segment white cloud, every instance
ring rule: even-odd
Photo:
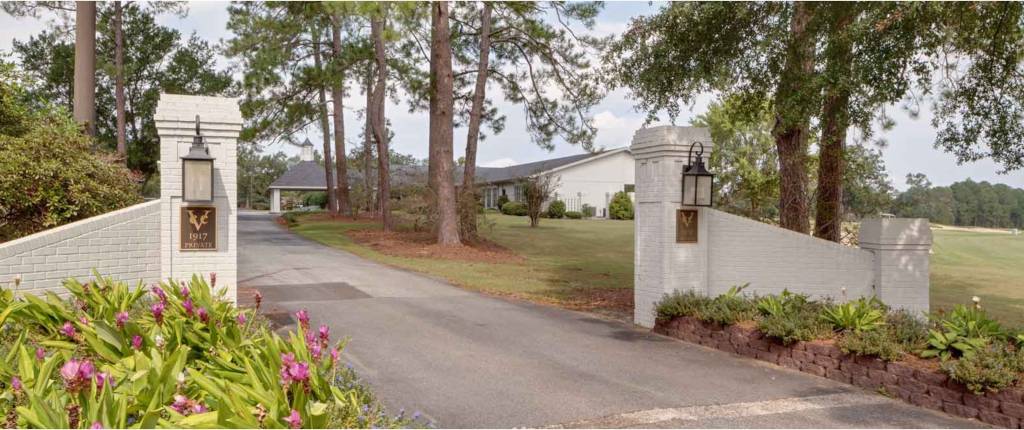
[[[501,158],[479,164],[482,167],[505,167],[518,164],[514,159],[510,158]]]

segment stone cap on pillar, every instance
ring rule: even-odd
[[[870,249],[911,250],[928,250],[932,248],[933,238],[928,219],[922,218],[870,218],[862,221],[859,230],[859,244],[861,248]]]
[[[707,163],[713,149],[713,144],[709,129],[705,127],[683,126],[670,126],[666,125],[639,129],[635,133],[630,147],[630,151],[636,159],[644,159],[660,157],[687,157],[691,146],[695,142],[699,142],[703,145],[705,162]]]

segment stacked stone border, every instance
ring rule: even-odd
[[[658,321],[654,328],[656,333],[781,366],[871,390],[882,390],[890,396],[915,405],[961,417],[975,419],[1000,427],[1017,428],[1024,426],[1024,389],[1012,388],[977,396],[963,385],[951,380],[944,373],[916,368],[906,363],[884,361],[874,357],[845,354],[831,341],[798,342],[791,345],[784,345],[766,336],[755,328],[742,325],[722,326],[701,321],[692,317],[680,317],[669,321]]]

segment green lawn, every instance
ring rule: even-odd
[[[485,217],[492,226],[481,229],[484,236],[525,258],[525,262],[495,263],[480,263],[435,259],[402,257],[387,255],[354,242],[343,233],[355,229],[377,228],[371,224],[342,221],[315,221],[300,219],[299,225],[292,228],[296,233],[330,246],[341,248],[376,261],[437,276],[464,287],[501,295],[507,295],[576,308],[601,311],[609,296],[620,299],[618,310],[609,312],[623,317],[622,297],[630,299],[633,280],[633,223],[629,221],[542,219],[539,227],[530,229],[528,218],[489,214]]]
[[[1014,236],[1007,234],[952,231],[936,229],[934,233],[934,244],[931,259],[931,298],[933,311],[942,308],[948,309],[957,303],[969,304],[972,296],[977,295],[982,299],[982,306],[1001,321],[1014,326],[1024,326],[1024,236]]]
[[[481,231],[485,237],[510,249],[526,259],[525,263],[481,263],[388,256],[353,242],[343,234],[347,230],[376,226],[340,221],[304,221],[293,230],[307,237],[385,263],[438,276],[467,288],[581,308],[601,307],[602,293],[617,289],[631,289],[633,281],[633,221],[561,220],[542,219],[539,228],[529,228],[527,218],[488,213],[487,220],[494,225]],[[958,303],[969,303],[973,295],[981,296],[983,307],[1003,322],[1013,326],[1024,326],[1024,236],[935,229],[934,253],[931,258],[932,310],[947,309]]]

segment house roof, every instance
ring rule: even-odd
[[[553,171],[568,167],[572,165],[624,151],[627,149],[623,147],[605,151],[581,154],[498,168],[477,167],[476,182],[485,183],[506,182],[526,177],[540,173]]]
[[[290,168],[270,185],[269,188],[300,190],[326,190],[325,168],[316,161],[301,161]],[[426,183],[427,166],[414,165],[391,165],[391,181],[394,186],[399,186],[417,183]],[[347,175],[350,183],[362,182],[363,176],[361,172],[353,170],[349,170]],[[372,170],[371,175],[376,176],[376,170]]]

